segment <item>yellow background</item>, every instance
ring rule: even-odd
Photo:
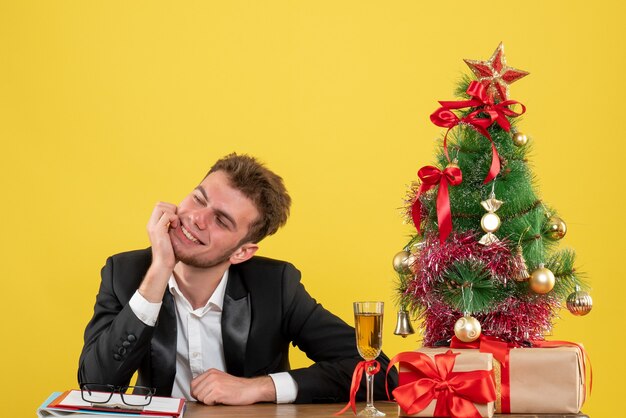
[[[512,86],[511,96],[529,107],[520,127],[532,137],[532,163],[542,197],[560,211],[570,229],[562,244],[577,249],[579,268],[587,272],[593,289],[594,309],[589,316],[577,319],[564,310],[552,337],[585,343],[594,364],[594,393],[583,410],[594,417],[618,416],[626,361],[617,358],[624,343],[623,316],[626,292],[622,270],[624,245],[623,194],[625,60],[625,6],[619,1],[432,2],[418,1],[212,1],[2,1],[0,7],[0,188],[2,300],[0,307],[1,416],[29,417],[50,392],[75,387],[77,362],[84,327],[91,315],[101,267],[109,254],[149,245],[144,228],[155,201],[177,202],[198,183],[214,159],[232,151],[253,153],[283,176],[294,200],[290,223],[277,235],[263,242],[262,254],[291,261],[301,269],[307,289],[327,307],[351,323],[351,301],[378,298],[387,301],[383,347],[389,355],[418,347],[417,336],[404,340],[392,334],[395,321],[393,256],[406,243],[410,228],[402,223],[399,211],[405,191],[421,166],[434,162],[434,139],[443,132],[427,119],[439,100],[450,100],[458,78],[469,71],[461,59],[488,59],[499,42],[504,41],[508,64],[532,73]],[[295,354],[294,366],[305,364],[307,359]]]

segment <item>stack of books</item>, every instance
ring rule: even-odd
[[[63,392],[53,392],[36,411],[39,418],[48,417],[67,417],[90,418],[119,417],[139,417],[182,418],[185,408],[185,400],[180,398],[160,397],[154,395],[148,405],[139,407],[126,405],[119,394],[113,394],[108,402],[96,404],[84,401],[79,390],[70,390]],[[143,395],[125,395],[126,399]]]

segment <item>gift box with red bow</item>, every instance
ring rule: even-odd
[[[414,352],[400,353],[392,359],[391,364],[399,363],[399,386],[392,392],[399,406],[399,416],[440,417],[492,417],[495,409],[496,389],[492,371],[493,367],[493,356],[489,353],[482,353],[477,350],[460,349],[452,350],[445,348],[422,348]]]
[[[491,417],[494,412],[506,414],[558,414],[579,413],[586,397],[586,381],[589,374],[589,393],[591,389],[591,366],[584,349],[580,344],[561,341],[543,341],[534,343],[535,348],[513,348],[502,342],[492,339],[485,338],[476,343],[481,349],[441,348],[421,348],[416,352],[399,354],[393,360],[400,363],[400,374],[399,387],[393,392],[400,409],[399,416],[459,416]],[[490,398],[488,379],[468,372],[487,369],[491,377],[491,383],[495,389],[495,402],[480,403]],[[436,358],[449,352],[457,354],[450,369],[450,358],[445,362]],[[476,413],[468,405],[468,401],[473,404]],[[429,365],[425,356],[432,360]],[[463,409],[459,409],[459,405],[464,405]]]

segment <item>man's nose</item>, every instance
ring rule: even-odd
[[[192,222],[196,225],[198,229],[202,230],[206,229],[209,224],[210,220],[213,216],[212,211],[206,207],[202,209],[194,210],[191,214],[191,218]]]

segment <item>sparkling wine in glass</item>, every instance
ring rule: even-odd
[[[354,302],[353,304],[355,317],[356,343],[359,354],[366,361],[371,361],[377,358],[381,352],[382,344],[383,312],[384,302]],[[367,390],[366,407],[357,415],[361,416],[384,416],[385,414],[374,407],[373,402],[373,389],[374,375],[367,372],[372,372],[375,367],[370,366],[366,373]]]

